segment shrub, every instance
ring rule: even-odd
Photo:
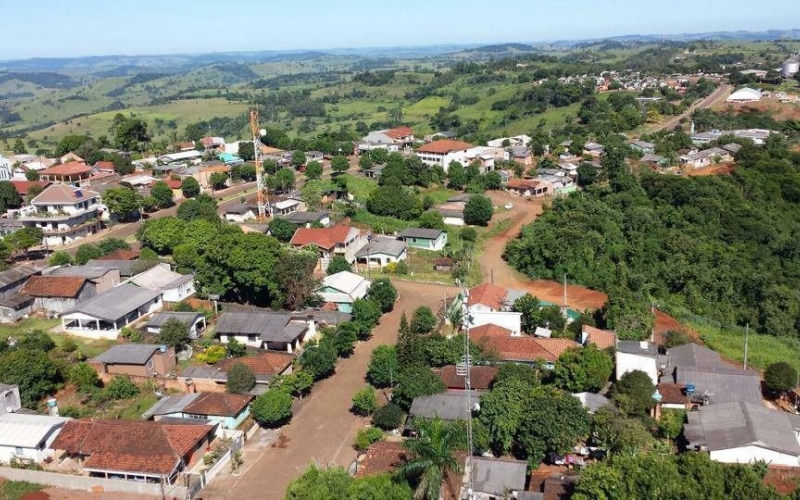
[[[94,368],[85,363],[82,362],[75,365],[69,370],[68,377],[69,382],[73,383],[79,390],[85,391],[99,386],[100,382],[97,373]]]
[[[277,427],[289,421],[292,415],[292,397],[284,392],[272,390],[269,390],[257,398],[252,405],[251,412],[258,423],[266,427]]]
[[[227,392],[235,394],[243,394],[249,392],[256,384],[256,377],[252,370],[247,366],[242,363],[235,363],[228,372],[227,377]]]
[[[71,353],[75,352],[78,348],[76,341],[70,337],[65,337],[62,341],[60,347],[61,351],[65,353]]]
[[[247,350],[247,346],[238,341],[234,338],[230,338],[228,342],[225,347],[227,355],[230,357],[242,357],[246,355]]]
[[[372,424],[384,430],[392,430],[398,428],[402,423],[404,416],[404,412],[397,404],[390,403],[375,410],[372,416]]]
[[[399,275],[406,275],[410,272],[409,271],[407,263],[403,260],[397,262],[395,269],[395,273]]]
[[[49,265],[54,266],[68,265],[74,263],[71,255],[64,251],[55,251],[51,256],[49,260]]]
[[[352,399],[352,404],[351,411],[357,415],[366,416],[370,415],[377,409],[377,400],[375,394],[375,390],[372,386],[368,386],[355,393]]]
[[[383,439],[383,431],[376,427],[366,427],[358,431],[355,442],[355,448],[360,451],[368,449],[370,445]]]
[[[766,388],[770,391],[782,395],[794,388],[797,382],[797,370],[787,362],[776,362],[767,366],[764,373],[764,383]]]
[[[112,399],[118,400],[131,398],[137,396],[140,392],[138,387],[129,378],[122,376],[115,376],[105,389],[106,395]]]
[[[218,345],[212,345],[203,353],[197,354],[197,359],[202,362],[209,364],[215,364],[220,361],[226,357],[226,350],[224,346]]]
[[[120,332],[119,336],[124,339],[128,340],[132,343],[140,342],[142,339],[142,335],[140,331],[128,327],[124,327]]]

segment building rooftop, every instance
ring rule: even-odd
[[[310,223],[319,222],[330,216],[324,212],[317,212],[297,211],[286,215],[282,217],[292,223],[297,225]]]
[[[66,163],[55,165],[41,171],[40,174],[44,175],[67,176],[89,174],[92,172],[92,167],[88,166],[82,162],[75,161],[71,161]]]
[[[499,498],[505,497],[509,491],[524,491],[527,478],[527,462],[518,460],[496,459],[481,457],[474,457],[472,461],[474,491],[495,496]]]
[[[54,429],[60,427],[70,419],[63,417],[59,417],[21,413],[8,413],[0,416],[0,446],[9,447],[34,448],[40,447]]]
[[[572,395],[578,399],[589,412],[593,413],[604,406],[608,405],[610,403],[609,399],[601,395],[588,392],[572,393]]]
[[[342,271],[334,274],[325,276],[322,281],[322,288],[331,288],[352,296],[356,294],[366,293],[371,283],[370,281],[363,277],[349,271]]]
[[[146,364],[151,357],[165,346],[157,344],[139,344],[132,343],[128,344],[120,344],[113,346],[104,352],[91,359],[90,362],[94,363],[115,364],[142,365]]]
[[[185,324],[190,325],[194,324],[199,318],[203,317],[203,314],[198,312],[161,311],[154,314],[147,323],[147,327],[161,328],[169,319],[175,319]]]
[[[328,250],[332,249],[338,244],[344,244],[353,228],[349,226],[335,226],[328,228],[306,228],[302,227],[297,229],[290,242],[293,245],[302,247],[313,244],[321,248]]]
[[[187,404],[183,411],[188,414],[224,417],[233,417],[237,415],[247,407],[253,399],[253,395],[223,393],[215,392],[203,392],[196,398]]]
[[[475,147],[467,142],[450,139],[442,139],[424,145],[419,148],[417,152],[425,153],[440,154],[444,155],[453,151],[466,150]]]
[[[161,292],[149,290],[129,284],[123,284],[98,295],[77,306],[73,311],[111,322],[115,322],[126,315],[160,296]]]
[[[629,354],[633,354],[643,356],[654,357],[658,357],[658,346],[654,343],[643,341],[639,341],[621,340],[617,342],[617,352]]]
[[[488,390],[493,382],[498,370],[496,366],[471,366],[470,375],[471,388],[475,390]],[[465,376],[457,374],[457,367],[454,365],[448,365],[434,371],[442,380],[447,388],[454,389],[463,389],[465,382]]]
[[[119,270],[120,276],[126,278],[131,277],[159,264],[159,261],[155,260],[114,260],[92,259],[86,263],[86,266],[95,267],[115,268]]]
[[[503,307],[508,291],[501,287],[488,283],[484,283],[469,290],[468,303],[469,306],[478,305],[484,305],[492,309],[498,311]]]
[[[0,272],[0,287],[4,287],[15,284],[32,276],[41,273],[42,269],[38,267],[30,265],[18,265],[4,271]]]
[[[169,415],[175,413],[181,413],[187,405],[199,397],[201,393],[191,393],[187,394],[180,394],[164,397],[160,399],[152,406],[149,409],[142,413],[142,419],[147,420],[155,416]]]
[[[151,290],[159,291],[170,290],[195,279],[192,275],[183,275],[172,271],[164,267],[158,265],[133,277],[130,281],[134,284],[140,287]]]
[[[405,238],[429,239],[433,240],[437,239],[443,232],[443,231],[436,229],[414,228],[409,228],[399,233],[399,237]]]
[[[617,340],[616,334],[612,331],[604,330],[588,325],[582,325],[582,332],[586,337],[586,342],[596,345],[600,349],[615,347]]]
[[[259,352],[254,355],[237,358],[227,358],[219,363],[220,369],[226,372],[234,365],[239,363],[244,365],[251,369],[255,375],[258,381],[267,381],[276,375],[283,373],[292,363],[294,359],[294,355],[286,352],[265,350]]]
[[[67,204],[75,204],[100,196],[97,192],[64,184],[53,184],[44,189],[41,193],[31,200],[31,205]]]
[[[36,297],[71,298],[77,297],[87,280],[81,277],[55,276],[31,276],[20,291],[21,293]]]
[[[291,323],[292,314],[288,312],[266,311],[255,311],[249,312],[237,311],[235,312],[225,312],[220,315],[216,327],[216,333],[222,335],[259,335],[261,340],[269,342],[292,342],[306,330],[305,325]]]
[[[471,417],[471,412],[467,411],[466,405],[467,391],[459,390],[448,390],[447,392],[422,397],[418,397],[413,400],[409,413],[409,417],[418,417],[433,418],[438,417],[446,421],[465,420]],[[479,395],[474,389],[471,393],[471,400],[478,404],[479,401]]]
[[[52,276],[69,276],[80,277],[88,279],[98,279],[106,275],[110,271],[114,269],[118,270],[118,268],[112,268],[92,266],[71,266],[62,266],[55,269],[49,274]]]
[[[398,257],[405,252],[407,245],[404,241],[396,239],[391,237],[373,236],[370,242],[355,255],[359,258],[367,258],[371,255],[375,255],[380,254]]]

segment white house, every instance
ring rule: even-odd
[[[409,246],[425,250],[434,251],[441,251],[447,243],[448,239],[448,234],[444,231],[436,229],[414,228],[409,228],[399,233],[399,238],[403,240]]]
[[[462,141],[448,139],[431,142],[422,146],[417,151],[417,156],[426,164],[430,166],[438,166],[447,171],[451,162],[456,161],[465,166],[469,165],[470,161],[475,158],[480,156],[482,152],[481,148]]]
[[[503,137],[491,140],[486,143],[490,147],[498,148],[502,147],[527,147],[530,143],[532,139],[531,137],[523,134],[515,136],[509,137]],[[508,140],[507,146],[505,144]]]
[[[316,325],[312,317],[298,317],[289,312],[257,310],[259,311],[241,311],[225,312],[220,315],[217,323],[215,332],[219,337],[221,343],[227,344],[233,337],[239,342],[248,346],[263,349],[293,353],[306,341],[316,336]]]
[[[410,147],[413,143],[415,139],[413,130],[405,126],[400,126],[392,129],[373,131],[363,138],[358,147],[359,151],[368,151],[381,148],[391,151],[396,151]]]
[[[356,254],[368,243],[366,235],[356,228],[348,226],[335,226],[328,228],[298,228],[290,241],[291,246],[302,248],[314,246],[320,254],[320,267],[325,270],[333,257],[340,254],[351,264],[356,261]]]
[[[785,412],[767,409],[762,404],[738,401],[701,407],[699,411],[688,413],[688,421],[684,429],[689,448],[699,451],[707,451],[711,459],[719,462],[749,464],[762,460],[770,465],[799,466],[800,446],[800,416]]]
[[[72,311],[62,316],[62,326],[65,332],[78,336],[99,339],[116,339],[121,329],[143,317],[163,309],[162,292],[149,290],[127,283],[100,294],[79,305]]]
[[[380,236],[373,236],[367,245],[356,253],[357,262],[366,264],[369,266],[382,268],[391,263],[396,263],[407,259],[407,255],[406,249],[407,245],[404,241],[396,239],[392,237]]]
[[[348,313],[352,312],[352,305],[355,300],[366,296],[372,283],[363,277],[348,271],[343,271],[324,277],[321,288],[318,293],[326,303],[336,304],[339,311]]]
[[[617,341],[615,357],[616,377],[617,381],[626,373],[637,370],[645,372],[650,378],[655,386],[658,384],[658,368],[657,363],[658,353],[658,349],[656,344],[644,341]]]
[[[65,423],[71,419],[62,417],[21,413],[8,413],[0,416],[0,462],[8,463],[15,459],[25,463],[42,463],[47,459],[53,457],[54,452],[50,447]]]
[[[21,401],[19,393],[19,389],[17,385],[0,384],[0,415],[4,415],[8,413],[15,413],[21,409]]]
[[[195,294],[195,283],[193,275],[182,275],[171,270],[161,265],[157,265],[148,270],[133,277],[128,282],[145,289],[159,292],[163,294],[163,301],[168,302],[179,302],[192,296]]]
[[[102,207],[98,193],[65,184],[55,184],[48,187],[31,201],[31,206],[21,209],[19,219],[25,226],[40,227],[44,233],[43,245],[55,246],[67,244],[97,232],[101,224],[99,216]]]
[[[189,334],[192,339],[196,339],[199,335],[206,327],[206,319],[203,313],[196,312],[163,311],[154,314],[146,324],[147,332],[156,335],[160,334],[162,326],[172,318],[188,326],[189,328]]]
[[[521,335],[521,313],[511,311],[511,305],[507,303],[508,293],[506,289],[487,283],[469,289],[467,297],[467,312],[472,319],[470,324],[471,328],[491,324],[497,325],[511,331],[513,336]]]
[[[237,203],[224,210],[223,217],[227,222],[242,223],[254,220],[257,218],[257,210],[252,206],[240,203]]]

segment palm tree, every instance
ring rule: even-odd
[[[405,444],[412,458],[398,469],[398,473],[407,478],[414,479],[418,481],[414,496],[414,500],[438,500],[442,483],[447,470],[460,474],[462,469],[454,455],[454,451],[459,447],[463,447],[464,441],[463,427],[445,422],[439,418],[432,419],[419,419],[414,422],[417,432],[417,436],[407,440]]]

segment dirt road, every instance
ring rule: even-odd
[[[352,395],[366,385],[364,378],[372,350],[379,344],[395,344],[401,312],[405,310],[408,316],[417,307],[424,305],[437,309],[445,293],[453,294],[457,289],[450,286],[397,281],[395,285],[399,293],[399,299],[393,312],[383,318],[369,341],[358,345],[354,354],[349,358],[339,362],[334,375],[316,385],[310,397],[302,403],[302,407],[290,424],[283,428],[286,444],[285,448],[270,447],[254,450],[246,449],[244,472],[238,476],[222,475],[202,492],[202,497],[208,499],[282,499],[289,482],[302,473],[309,463],[336,464],[347,467],[357,455],[352,447],[356,432],[368,421],[353,415],[349,410]]]
[[[721,85],[709,96],[695,103],[691,106],[683,113],[663,123],[654,125],[649,131],[651,133],[667,129],[673,129],[679,124],[681,120],[688,118],[698,109],[703,109],[710,108],[714,106],[729,95],[734,88],[730,85]]]

